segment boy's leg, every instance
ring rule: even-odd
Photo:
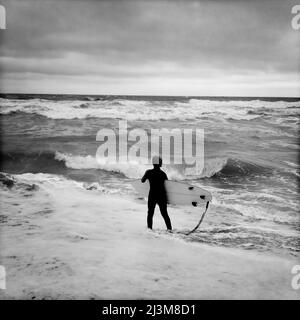
[[[167,202],[163,201],[161,201],[160,203],[159,201],[159,206],[161,214],[163,217],[168,230],[172,230],[171,222],[169,216],[168,217],[167,206]]]
[[[148,228],[152,229],[153,222],[153,218],[156,202],[156,201],[150,198],[148,198],[148,207],[147,224]]]

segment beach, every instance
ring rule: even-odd
[[[300,100],[295,98],[174,97],[47,95],[1,95],[0,97],[1,143],[0,197],[1,201],[0,232],[0,263],[6,270],[6,289],[0,291],[1,299],[227,299],[299,299],[299,291],[292,289],[292,267],[299,264],[299,171],[298,156],[299,152],[298,133]],[[204,206],[168,206],[173,228],[173,233],[167,232],[157,207],[154,218],[154,231],[146,229],[147,199],[140,199],[132,185],[133,180],[140,178],[151,165],[140,163],[104,163],[95,157],[100,142],[96,140],[97,132],[102,129],[115,131],[118,139],[119,121],[127,121],[128,130],[143,129],[147,134],[153,129],[204,129],[204,167],[201,173],[185,165],[163,164],[162,169],[171,179],[203,188],[212,194],[212,201],[199,229],[190,235],[185,234],[194,228],[204,210]]]
[[[1,207],[1,264],[6,267],[6,290],[2,290],[0,294],[1,299],[299,299],[299,292],[291,287],[291,268],[300,260],[290,257],[278,257],[274,255],[233,248],[222,248],[194,242],[186,242],[183,235],[175,234],[178,226],[186,225],[184,213],[178,207],[169,210],[175,229],[174,234],[165,233],[161,217],[157,211],[154,220],[155,228],[153,232],[146,230],[146,204],[142,200],[103,193],[98,190],[87,190],[78,184],[51,176],[37,178],[29,174],[14,178],[15,184],[10,187],[2,186]]]
[[[173,1],[3,0],[0,5],[0,300],[2,313],[21,312],[21,318],[63,315],[65,310],[67,318],[119,317],[137,318],[150,316],[202,318],[204,311],[234,315],[231,306],[214,307],[211,300],[300,300],[300,136],[300,5],[290,0],[256,1]],[[75,300],[62,311],[60,304],[31,303],[26,300]],[[273,307],[266,303],[266,314],[292,311],[280,305]],[[247,308],[253,313],[262,316],[261,310]],[[242,318],[246,309],[235,315]]]

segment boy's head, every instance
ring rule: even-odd
[[[162,159],[158,156],[154,156],[152,159],[152,163],[155,169],[156,168],[160,168],[162,165]]]

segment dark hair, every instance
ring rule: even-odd
[[[155,166],[161,167],[162,165],[162,158],[158,156],[154,156],[152,159],[152,163],[154,167]]]

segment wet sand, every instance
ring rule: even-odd
[[[86,190],[73,183],[61,183],[54,178],[43,182],[30,180],[30,175],[27,181],[9,187],[1,186],[1,263],[6,269],[6,290],[0,290],[0,299],[237,299],[300,299],[300,292],[291,287],[292,274],[290,269],[297,263],[297,259],[232,248],[223,248],[188,242],[174,234],[165,233],[161,216],[156,213],[154,223],[157,231],[147,231],[145,226],[146,204],[131,198],[101,193],[97,190]],[[180,225],[180,209],[173,209],[174,226]]]

